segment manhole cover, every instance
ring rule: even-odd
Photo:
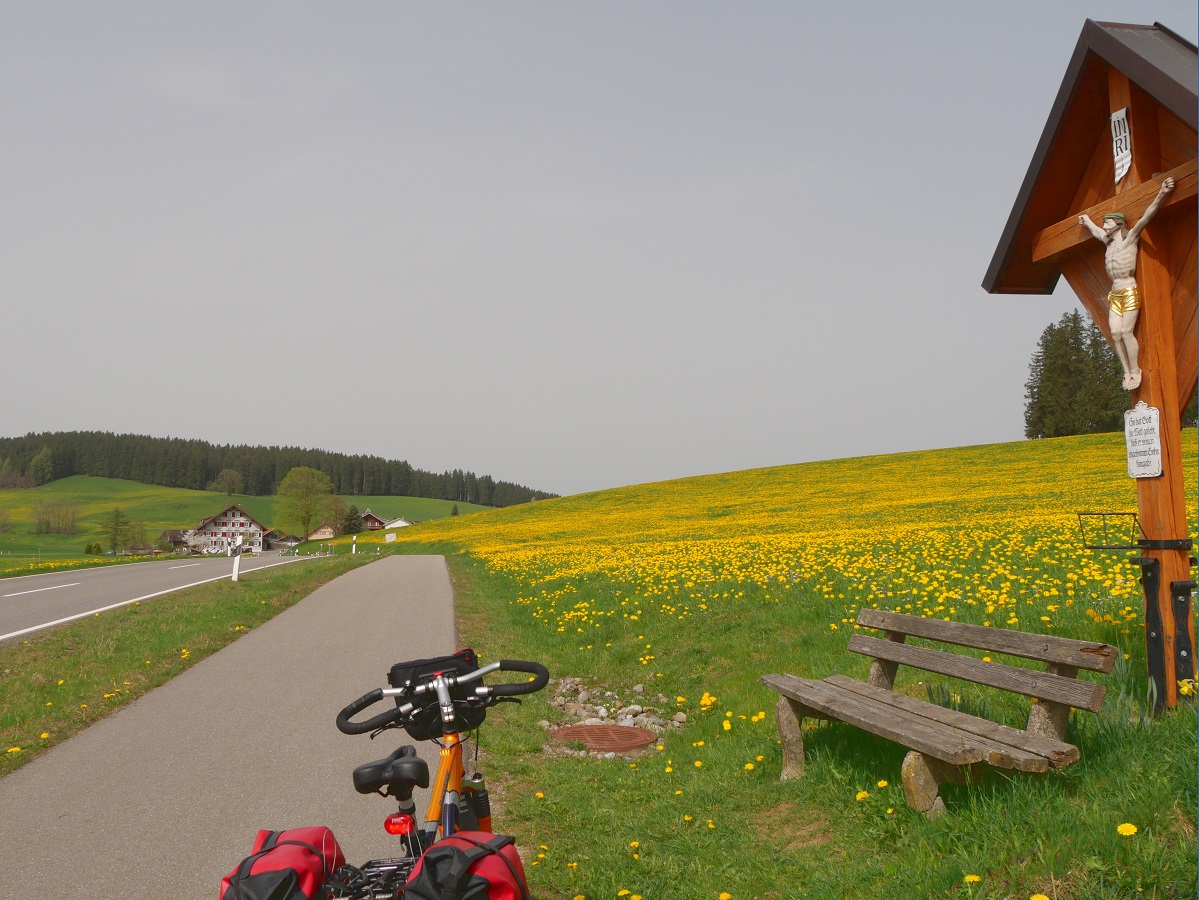
[[[657,735],[645,729],[627,726],[609,725],[575,725],[558,729],[551,734],[556,740],[564,742],[582,741],[587,750],[598,752],[625,752],[643,748],[657,740]]]

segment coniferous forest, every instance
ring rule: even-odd
[[[335,493],[343,495],[384,495],[420,497],[503,507],[557,495],[457,469],[439,474],[417,469],[405,461],[292,447],[214,445],[204,441],[102,432],[51,432],[0,439],[0,476],[15,483],[33,484],[73,475],[108,477],[158,485],[201,490],[207,489],[223,470],[234,470],[242,476],[246,495],[272,495],[280,481],[293,467],[304,466],[319,470],[330,478]]]

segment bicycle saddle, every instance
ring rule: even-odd
[[[404,745],[384,759],[358,766],[353,770],[353,781],[356,791],[365,794],[378,792],[382,790],[401,799],[410,799],[414,787],[428,788],[429,784],[429,768],[426,761],[416,756],[415,746]]]

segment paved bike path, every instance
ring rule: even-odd
[[[452,588],[444,559],[439,556],[392,556],[348,573],[164,685],[0,780],[0,894],[7,896],[139,900],[216,898],[221,878],[249,851],[257,829],[330,825],[353,863],[395,852],[381,826],[393,802],[355,793],[350,779],[353,766],[387,755],[407,737],[392,731],[376,740],[338,733],[333,722],[340,707],[374,687],[384,686],[387,669],[398,660],[452,653],[456,648]],[[436,766],[427,744],[418,748]]]

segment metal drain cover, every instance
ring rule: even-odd
[[[645,729],[634,727],[614,725],[574,725],[558,729],[552,733],[553,738],[562,742],[582,741],[587,750],[597,752],[625,752],[644,748],[657,740],[657,735]]]

